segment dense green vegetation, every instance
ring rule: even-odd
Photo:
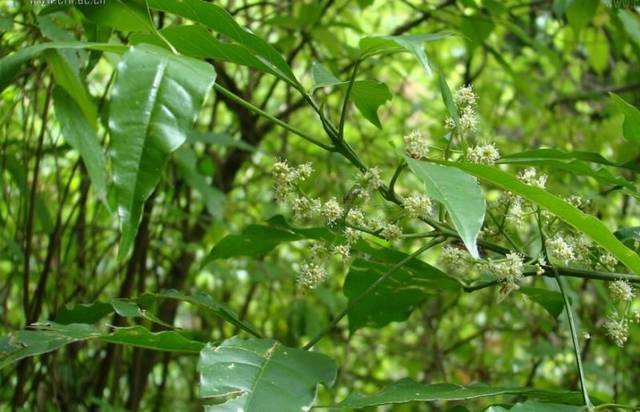
[[[292,411],[333,408],[338,410],[533,411],[631,410],[640,409],[640,303],[637,289],[640,282],[640,15],[633,1],[563,0],[397,0],[250,1],[132,0],[33,2],[10,0],[0,3],[0,225],[0,410],[175,410]]]

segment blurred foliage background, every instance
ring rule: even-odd
[[[111,298],[140,296],[145,292],[172,288],[187,292],[204,291],[252,323],[259,331],[289,346],[299,347],[325,326],[347,304],[341,289],[348,266],[339,261],[332,265],[328,282],[310,291],[295,282],[301,264],[310,254],[308,242],[288,243],[259,258],[233,258],[202,264],[210,249],[225,236],[288,211],[274,200],[271,166],[284,157],[292,164],[311,162],[316,172],[303,188],[318,198],[342,197],[357,179],[354,168],[338,155],[325,152],[259,116],[220,93],[211,91],[185,146],[173,157],[146,206],[132,255],[122,263],[117,260],[118,220],[98,198],[77,153],[63,140],[55,117],[46,120],[53,77],[44,59],[34,59],[0,95],[0,152],[2,199],[0,203],[0,332],[4,335],[36,320],[54,319],[67,307]],[[640,163],[640,147],[622,138],[623,116],[610,97],[612,91],[634,106],[640,105],[640,18],[637,9],[594,0],[496,0],[429,1],[403,0],[249,1],[216,1],[244,26],[271,43],[283,55],[304,87],[312,87],[312,62],[319,62],[342,80],[349,79],[359,39],[365,36],[448,32],[452,35],[426,44],[427,56],[443,73],[452,89],[471,83],[477,95],[480,123],[475,140],[495,142],[503,155],[544,147],[598,153],[615,163]],[[434,293],[414,310],[407,321],[350,332],[344,322],[316,347],[340,364],[336,387],[320,391],[320,405],[340,400],[352,391],[373,392],[405,376],[421,382],[486,383],[547,388],[579,388],[565,316],[556,319],[518,292],[499,302],[493,287],[468,294]],[[64,349],[0,370],[0,399],[7,410],[19,400],[26,410],[199,410],[197,357],[89,342],[70,345]],[[388,182],[397,164],[403,136],[415,128],[430,136],[434,145],[445,145],[447,110],[441,99],[437,76],[427,72],[411,54],[372,57],[360,65],[358,78],[386,83],[393,96],[379,108],[380,129],[355,110],[350,111],[344,136],[367,165],[377,165]],[[574,278],[571,282],[581,336],[586,377],[592,396],[613,402],[639,405],[640,329],[634,324],[627,346],[619,349],[607,339],[601,326],[610,304],[604,283]],[[0,3],[1,56],[44,41],[96,40],[127,44],[143,41],[150,31],[141,24],[80,8],[42,6],[10,0]],[[218,84],[321,141],[325,133],[316,115],[288,84],[248,67],[214,61]],[[640,225],[638,200],[593,178],[541,167],[549,175],[548,190],[564,197],[575,194],[590,200],[593,213],[613,230]],[[163,322],[187,329],[195,340],[218,342],[238,332],[208,312],[172,300],[159,303],[153,310]],[[110,105],[106,97],[119,56],[105,52],[86,73],[97,52],[62,50],[78,64],[103,121]],[[34,294],[41,281],[40,309],[26,320],[23,309],[25,240],[31,238],[29,287]],[[339,119],[343,93],[340,88],[320,88],[314,93],[329,118]],[[151,10],[152,23],[159,29],[185,22],[180,17]],[[372,216],[394,212],[382,198],[373,198],[366,211]],[[393,410],[446,410],[444,403],[399,405]],[[397,184],[400,194],[421,188],[417,180],[407,175]],[[104,321],[115,326],[149,321],[114,317]],[[411,250],[417,242],[408,238],[395,243],[400,250]],[[422,257],[437,266],[439,247]],[[406,221],[406,232],[419,232],[428,229]],[[35,200],[35,219],[29,228],[29,204]],[[468,403],[470,410],[486,405],[485,400]],[[620,170],[621,175],[633,181],[635,172]],[[499,195],[490,188],[486,190],[489,200]],[[36,168],[38,172],[34,195],[31,189]],[[99,137],[109,141],[102,124]]]

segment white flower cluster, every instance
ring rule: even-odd
[[[467,153],[467,158],[470,162],[478,164],[482,164],[493,165],[496,161],[500,159],[500,154],[498,150],[493,143],[486,143],[488,144],[477,145],[469,149]]]
[[[523,258],[520,254],[513,252],[506,254],[505,259],[490,261],[486,264],[487,268],[493,275],[500,284],[499,292],[501,300],[513,291],[519,289],[519,284],[523,278],[524,262]]]
[[[286,160],[275,162],[272,172],[275,182],[275,192],[277,200],[284,200],[288,194],[289,194],[293,191],[295,183],[303,181],[313,173],[313,169],[310,163],[306,163],[296,167],[291,167]]]
[[[534,167],[530,167],[521,171],[518,176],[519,180],[528,185],[538,187],[544,189],[548,178],[547,175],[543,174],[539,175]]]
[[[601,265],[605,267],[606,269],[610,271],[614,271],[616,266],[617,266],[618,262],[617,258],[612,254],[607,252],[608,253],[603,253],[600,257],[600,261]]]
[[[395,240],[402,236],[402,231],[398,225],[391,223],[384,223],[381,228],[380,232],[380,236],[389,241]]]
[[[326,280],[327,276],[326,270],[323,266],[316,262],[311,262],[302,264],[298,278],[298,282],[306,288],[313,289]]]
[[[568,262],[576,260],[576,256],[574,251],[574,247],[569,243],[561,236],[559,235],[552,239],[546,241],[546,247],[549,253],[555,258],[565,264],[569,263]]]
[[[609,290],[614,300],[621,302],[630,302],[634,297],[634,293],[633,288],[630,283],[624,280],[617,280],[609,283]]]
[[[370,167],[366,172],[363,178],[364,182],[364,187],[370,191],[374,191],[378,189],[384,185],[381,177],[381,173],[378,167]]]
[[[426,196],[422,194],[416,194],[408,197],[403,200],[403,206],[405,210],[409,217],[416,218],[422,218],[428,216],[431,210],[432,206],[431,199]]]
[[[342,207],[334,197],[323,204],[321,210],[321,214],[327,224],[331,225],[337,222],[342,216],[344,211]]]
[[[477,102],[477,97],[470,85],[457,89],[454,99],[460,113],[459,122],[460,131],[463,133],[476,130],[479,121],[477,112],[475,107]],[[453,130],[456,126],[455,121],[450,117],[445,120],[445,128]]]
[[[427,137],[423,135],[423,133],[417,130],[415,130],[410,133],[404,137],[405,150],[410,157],[414,159],[419,160],[427,158],[429,150],[428,145],[428,141]]]
[[[440,258],[441,263],[450,275],[468,276],[473,267],[473,258],[468,254],[466,250],[450,245],[447,245],[442,248]]]
[[[622,348],[625,344],[628,339],[629,335],[629,321],[624,317],[619,316],[616,312],[610,316],[606,319],[604,326],[606,333],[613,341],[618,347]]]

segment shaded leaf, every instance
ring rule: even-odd
[[[640,142],[640,110],[627,102],[618,95],[611,93],[611,98],[619,112],[624,114],[623,131],[623,135],[626,140],[631,141]]]
[[[55,115],[60,125],[63,137],[67,143],[79,152],[85,166],[99,198],[106,202],[107,190],[107,169],[105,157],[95,129],[89,122],[86,117],[82,116],[81,111],[77,104],[61,89],[56,88],[53,93]]]
[[[475,258],[479,257],[476,241],[483,224],[486,207],[484,196],[477,180],[473,177],[454,168],[415,160],[410,158],[406,158],[407,163],[415,175],[424,183],[428,196],[443,204],[463,242],[471,255]]]
[[[564,309],[564,301],[562,295],[558,292],[545,289],[530,287],[521,287],[519,291],[527,296],[532,300],[542,306],[551,316],[556,318],[561,314]]]
[[[350,310],[348,314],[349,327],[352,332],[366,326],[379,328],[395,321],[405,321],[413,311],[417,307],[431,295],[437,294],[443,291],[456,292],[460,290],[460,284],[454,279],[449,277],[438,269],[418,259],[411,259],[376,287],[373,291]],[[375,248],[361,241],[356,248],[363,256],[355,259],[351,265],[343,287],[344,294],[351,300],[357,298],[372,284],[396,264],[409,256],[404,253],[386,248]]]
[[[197,161],[195,153],[190,149],[184,146],[175,152],[174,157],[175,161],[188,184],[194,189],[199,192],[203,199],[207,209],[212,216],[220,218],[222,215],[225,197],[222,192],[206,181],[205,177],[196,170]]]
[[[383,128],[377,114],[377,109],[387,101],[391,99],[392,95],[385,83],[369,80],[363,80],[361,81],[356,81],[353,86],[351,92],[352,98],[356,106],[363,116],[378,128]]]
[[[132,46],[123,57],[118,67],[118,77],[112,92],[109,123],[113,153],[113,174],[122,234],[118,255],[121,260],[128,254],[132,246],[142,214],[143,205],[159,181],[165,164],[171,152],[175,151],[186,139],[186,134],[198,114],[205,96],[212,86],[215,79],[215,72],[211,66],[200,61],[171,54],[163,49],[148,45]]]
[[[503,395],[518,395],[531,398],[554,400],[563,402],[579,404],[582,400],[579,392],[542,390],[531,388],[493,387],[482,384],[477,384],[465,386],[444,383],[440,384],[421,384],[409,379],[403,379],[373,395],[351,394],[336,406],[347,408],[361,408],[381,405],[402,403],[418,401],[422,402],[439,401],[467,400],[485,397],[491,397]]]
[[[247,412],[271,410],[296,412],[307,409],[314,403],[318,384],[322,383],[327,386],[331,386],[336,376],[337,369],[333,360],[323,354],[286,347],[271,339],[254,339],[244,340],[234,336],[215,347],[209,344],[201,351],[198,367],[200,374],[200,397],[213,404],[205,407],[207,411],[222,410],[242,410]]]

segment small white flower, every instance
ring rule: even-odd
[[[617,258],[612,254],[610,253],[604,253],[604,254],[600,256],[600,262],[601,262],[603,266],[612,271],[614,270],[618,262]]]
[[[479,121],[477,113],[473,107],[469,106],[463,109],[459,120],[460,128],[462,132],[466,132],[473,131],[477,129],[478,121]]]
[[[400,228],[396,225],[391,223],[386,223],[383,227],[380,233],[381,236],[387,240],[390,241],[394,240],[398,238],[402,235],[402,232]]]
[[[455,129],[456,127],[456,125],[454,119],[450,117],[447,117],[445,120],[444,125],[446,129],[451,130]]]
[[[409,134],[404,137],[405,150],[410,157],[414,159],[420,160],[426,158],[428,155],[429,150],[428,147],[428,141],[426,137],[418,130],[414,130]]]
[[[447,271],[451,272],[454,274],[465,274],[471,269],[470,256],[466,251],[456,247],[447,245],[441,249],[440,261]]]
[[[415,218],[419,218],[426,217],[429,213],[432,207],[432,203],[430,199],[426,196],[422,194],[415,194],[404,199],[403,205],[405,210],[410,217]]]
[[[308,263],[304,263],[301,267],[301,271],[298,277],[298,282],[307,288],[312,289],[316,287],[323,282],[324,282],[327,276],[325,269],[317,263],[313,262]]]
[[[343,213],[343,209],[336,199],[333,197],[323,204],[322,208],[321,213],[325,220],[329,224],[333,224],[341,217]]]
[[[344,232],[347,244],[352,245],[356,243],[357,243],[360,238],[360,232],[354,229],[350,228],[346,228]]]
[[[549,252],[556,258],[561,261],[565,264],[570,261],[577,260],[574,252],[574,248],[568,243],[560,236],[556,236],[556,237],[546,242],[546,246]]]
[[[367,220],[362,210],[357,208],[353,208],[348,211],[347,215],[346,220],[348,224],[362,228],[367,226]]]
[[[376,190],[384,185],[384,184],[381,178],[381,173],[378,167],[370,167],[366,172],[364,176],[364,185],[367,189],[372,190]]]
[[[536,169],[532,167],[529,167],[520,172],[518,176],[519,180],[528,185],[538,187],[544,189],[546,185],[547,180],[547,176],[543,174],[538,176]]]
[[[613,314],[606,320],[604,326],[606,333],[613,341],[617,346],[622,348],[626,342],[628,338],[629,334],[628,320],[619,316],[618,314]]]
[[[471,106],[477,103],[477,96],[474,92],[471,85],[466,86],[462,87],[457,90],[455,96],[455,101],[457,105],[462,106]]]
[[[537,263],[536,263],[535,267],[536,271],[536,275],[541,276],[545,273],[545,269],[543,268],[541,264]]]
[[[493,165],[496,161],[500,159],[500,153],[492,142],[484,145],[478,145],[468,150],[467,156],[468,160],[473,163]]]
[[[591,336],[589,332],[587,331],[583,331],[582,335],[584,340],[588,340],[591,339]]]
[[[334,251],[343,258],[345,259],[349,258],[350,254],[350,249],[349,245],[338,245],[334,247]]]
[[[320,201],[316,199],[311,199],[304,197],[296,197],[291,201],[290,208],[294,218],[298,220],[303,220],[312,218],[318,214],[320,210]]]
[[[630,302],[634,296],[634,292],[632,287],[628,281],[624,280],[617,280],[609,283],[609,289],[612,296],[614,300],[622,302]]]

